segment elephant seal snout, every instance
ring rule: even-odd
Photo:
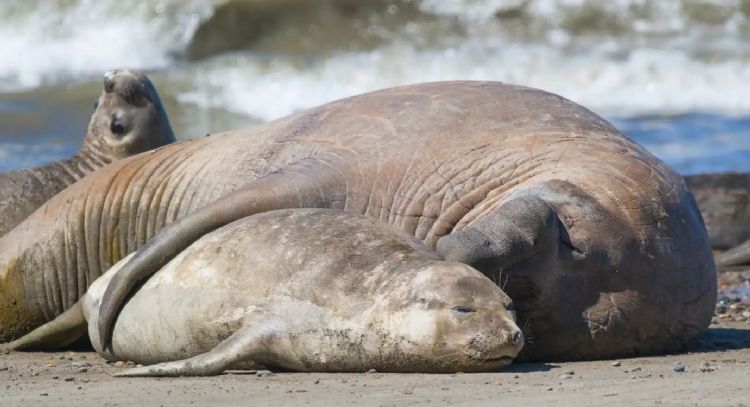
[[[120,159],[156,148],[176,141],[165,111],[155,87],[145,74],[129,70],[114,70],[106,73],[103,80],[104,89],[96,103],[96,109],[89,124],[87,137],[84,141],[84,148],[103,153],[112,160]]]

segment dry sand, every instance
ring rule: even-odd
[[[734,323],[715,324],[697,350],[688,354],[609,361],[540,364],[519,363],[499,373],[440,375],[363,373],[357,374],[278,373],[261,378],[252,373],[232,373],[210,378],[131,379],[115,378],[110,374],[124,368],[108,364],[92,352],[36,353],[13,353],[0,355],[0,406],[35,406],[56,405],[95,406],[136,405],[140,406],[181,405],[317,405],[401,406],[406,405],[468,405],[477,406],[554,404],[558,406],[647,405],[750,406],[750,323]],[[686,367],[683,373],[674,372],[675,362],[680,362]]]
[[[139,379],[113,378],[111,374],[127,367],[108,364],[93,352],[17,353],[0,354],[0,406],[43,406],[47,405],[104,406],[135,405],[139,406],[204,405],[336,405],[383,406],[426,405],[466,405],[477,406],[518,405],[594,406],[609,405],[750,406],[750,321],[743,319],[741,310],[731,317],[720,303],[717,317],[698,347],[687,354],[605,361],[566,363],[515,363],[508,369],[499,373],[442,375],[365,373],[357,374],[277,373],[261,377],[252,372],[235,372],[215,377],[197,378]],[[733,274],[732,279],[746,280],[746,273]],[[674,371],[678,361],[684,366],[684,372]]]

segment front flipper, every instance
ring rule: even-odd
[[[543,200],[537,197],[527,196],[511,199],[475,223],[459,231],[454,232],[439,239],[436,246],[437,252],[446,260],[455,261],[470,265],[494,280],[503,268],[528,258],[549,244],[558,242],[562,236],[557,213]]]
[[[208,352],[184,360],[168,362],[125,370],[114,375],[118,377],[150,377],[201,376],[219,375],[229,368],[240,363],[255,362],[257,357],[262,357],[268,348],[267,344],[271,342],[274,334],[272,330],[264,329],[254,326],[246,326],[237,331]],[[273,325],[267,322],[266,326]]]
[[[37,328],[22,337],[3,346],[8,349],[21,351],[40,350],[54,350],[62,348],[74,342],[82,337],[86,334],[87,326],[80,300],[70,308],[51,321]]]
[[[110,347],[111,332],[115,319],[125,300],[133,288],[142,281],[146,280],[176,255],[205,234],[244,217],[277,209],[296,208],[342,208],[345,201],[346,182],[342,177],[343,163],[309,159],[283,169],[257,180],[203,208],[178,220],[159,231],[153,238],[137,251],[135,255],[113,278],[102,298],[99,310],[98,331],[103,351]],[[333,159],[344,160],[340,157]]]
[[[721,269],[737,266],[741,266],[750,264],[750,240],[749,240],[722,253],[716,257],[716,266]]]

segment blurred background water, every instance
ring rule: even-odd
[[[750,97],[750,0],[167,0],[23,0],[0,0],[0,171],[38,164],[68,155],[79,147],[105,70],[124,67],[146,70],[158,87],[179,138],[186,139],[233,128],[249,126],[335,99],[388,86],[424,81],[456,79],[488,79],[532,86],[558,93],[596,111],[681,172],[750,171]]]

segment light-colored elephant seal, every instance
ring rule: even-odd
[[[718,173],[714,174],[698,174],[684,177],[694,195],[705,222],[711,244],[714,249],[727,251],[717,256],[716,262],[718,267],[728,267],[750,263],[750,174],[744,173]]]
[[[53,196],[89,173],[111,162],[168,144],[175,141],[168,119],[155,88],[145,75],[127,70],[109,71],[104,77],[104,88],[91,119],[81,149],[69,158],[40,167],[0,174],[0,236],[4,235]]]
[[[82,302],[94,348],[109,359],[130,360],[143,364],[164,363],[126,371],[123,376],[209,375],[252,364],[301,371],[366,371],[372,368],[382,372],[443,372],[496,370],[509,364],[524,345],[508,296],[481,273],[464,264],[442,261],[435,253],[414,238],[363,215],[328,209],[275,210],[242,219],[204,236],[173,259],[127,301],[114,327],[112,353],[105,353],[98,341],[98,305],[104,290],[124,261],[117,264],[91,285]]]
[[[534,340],[521,356],[537,360],[590,359],[677,351],[690,345],[708,328],[715,304],[716,273],[705,229],[693,198],[680,176],[595,114],[563,98],[537,90],[491,82],[439,82],[393,88],[340,100],[247,130],[239,130],[174,145],[110,165],[67,189],[0,242],[0,279],[6,288],[0,297],[0,337],[11,339],[58,315],[75,303],[94,279],[124,256],[138,249],[137,255],[117,274],[102,299],[101,336],[105,344],[120,306],[132,288],[201,236],[244,216],[275,209],[301,207],[336,208],[373,217],[418,238],[445,258],[468,263],[501,285],[517,306],[520,324],[530,326]]]

